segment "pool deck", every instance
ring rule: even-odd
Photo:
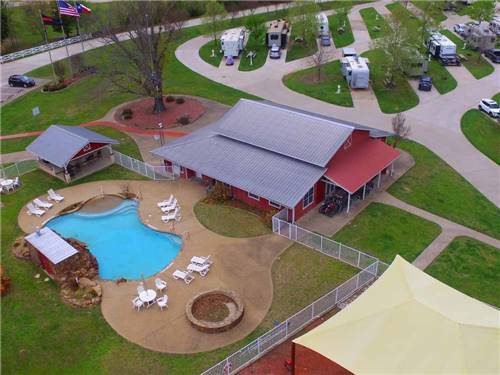
[[[205,196],[204,188],[195,182],[179,181],[164,182],[150,181],[99,181],[58,190],[65,198],[63,202],[55,205],[42,218],[26,215],[26,209],[22,209],[17,220],[22,230],[29,233],[70,205],[101,194],[120,193],[122,185],[128,185],[131,192],[140,193],[139,213],[143,222],[159,230],[173,232],[183,237],[183,247],[174,262],[166,269],[146,280],[147,287],[154,289],[154,277],[160,277],[167,282],[168,308],[161,312],[157,305],[137,311],[132,308],[131,300],[136,294],[137,280],[118,284],[114,282],[101,280],[103,295],[101,309],[105,319],[124,338],[141,346],[156,351],[170,353],[192,353],[212,350],[228,345],[244,338],[256,328],[264,318],[272,302],[273,292],[271,270],[273,262],[280,253],[291,244],[287,239],[271,234],[257,237],[241,239],[221,236],[210,231],[201,225],[194,215],[193,206],[197,201]],[[186,318],[184,309],[187,302],[194,295],[214,288],[223,288],[237,292],[245,305],[244,317],[240,324],[227,332],[216,334],[204,334],[191,327]],[[189,286],[180,280],[173,280],[172,273],[176,268],[185,269],[193,255],[203,256],[210,255],[214,263],[208,275],[204,278],[195,273],[195,279]],[[172,193],[176,196],[182,208],[183,219],[173,227],[161,221],[161,213],[155,203],[166,198]]]

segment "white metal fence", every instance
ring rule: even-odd
[[[0,168],[0,178],[13,178],[27,173],[37,169],[38,167],[37,161],[33,160],[23,160],[2,168]]]
[[[163,165],[152,165],[136,159],[121,153],[115,150],[113,150],[115,157],[115,163],[123,167],[146,177],[150,178],[154,180],[173,180],[174,178],[171,167]]]
[[[345,300],[351,296],[358,290],[377,278],[379,262],[376,261],[348,280],[300,311],[289,318],[228,357],[201,374],[204,375],[227,375],[234,374],[258,359],[270,350],[285,341],[310,323],[314,320],[323,315],[333,308],[339,303]]]
[[[64,39],[54,42],[46,44],[23,50],[11,53],[6,55],[0,56],[0,64],[8,62],[36,54],[68,45],[80,42],[86,40],[90,39],[94,36],[90,33],[82,35]]]

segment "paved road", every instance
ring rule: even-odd
[[[411,138],[423,144],[437,154],[462,175],[498,207],[500,203],[500,168],[469,143],[460,130],[460,119],[463,113],[476,105],[481,98],[490,97],[500,91],[500,70],[497,65],[494,73],[480,80],[476,80],[464,67],[450,68],[450,72],[458,80],[458,88],[447,94],[439,95],[419,92],[420,105],[406,112],[407,121],[412,127]],[[216,81],[273,101],[386,130],[390,130],[392,115],[382,114],[371,91],[353,91],[355,108],[340,107],[291,91],[283,85],[282,79],[284,75],[311,65],[310,59],[306,58],[286,63],[284,58],[277,60],[268,60],[263,68],[250,72],[239,72],[236,66],[216,68],[204,62],[198,55],[199,48],[207,41],[207,37],[199,37],[182,44],[176,51],[176,57],[184,64],[194,71]],[[355,6],[349,16],[356,38],[355,46],[359,53],[369,49],[370,43],[369,35],[359,14],[360,8],[375,7],[382,15],[388,12],[383,1]],[[329,59],[340,58],[340,51],[334,50]]]

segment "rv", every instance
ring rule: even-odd
[[[362,57],[356,56],[349,56],[341,58],[342,65],[341,70],[342,74],[347,81],[349,87],[356,89],[363,89],[369,87],[369,79],[370,79],[368,63],[368,59]]]
[[[317,15],[316,14],[316,19],[318,26],[318,36],[327,35],[329,35],[329,24],[327,16],[322,12]]]
[[[428,49],[431,55],[435,57],[443,57],[456,56],[456,45],[449,39],[445,36],[437,32],[435,32],[430,35],[428,42]]]
[[[428,59],[424,56],[417,50],[409,51],[406,55],[406,57],[403,65],[403,69],[405,74],[410,77],[419,77],[427,73],[428,69]]]
[[[498,36],[500,36],[500,16],[494,16],[489,25],[490,30],[496,34]]]
[[[281,48],[285,48],[286,47],[289,29],[287,21],[283,19],[277,19],[279,20],[274,20],[266,24],[267,28],[266,37],[266,45],[270,48],[275,45]]]
[[[238,57],[241,51],[243,50],[245,41],[245,28],[237,28],[235,29],[231,29],[226,31],[222,34],[220,38],[221,48],[226,58],[230,56],[233,57]]]
[[[466,25],[465,39],[467,43],[470,47],[474,49],[478,49],[482,51],[495,48],[497,38],[495,33],[491,30],[485,22],[481,24],[470,24]]]

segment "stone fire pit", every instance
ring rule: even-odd
[[[244,307],[242,301],[235,292],[218,289],[206,291],[199,294],[190,299],[186,305],[186,315],[192,326],[199,331],[206,333],[218,333],[226,331],[237,325],[243,317],[244,311]]]

